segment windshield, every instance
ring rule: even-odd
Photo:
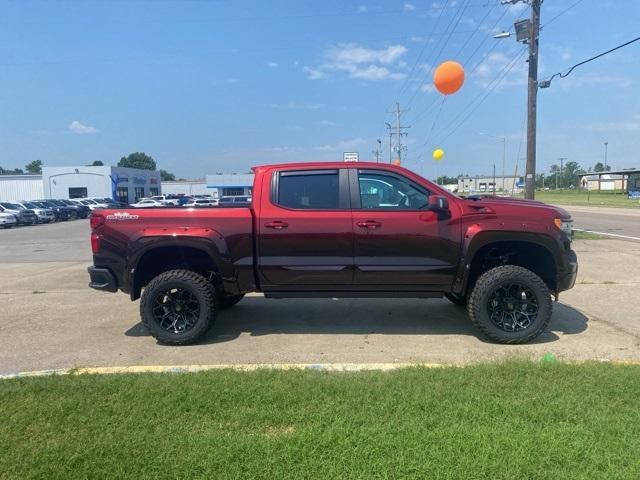
[[[35,209],[40,208],[39,206],[32,202],[24,202],[23,205],[27,208],[31,209]]]
[[[20,210],[25,208],[19,205],[7,202],[2,202],[0,205],[8,209],[15,210]]]

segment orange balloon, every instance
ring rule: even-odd
[[[450,95],[457,92],[462,86],[464,82],[465,76],[464,68],[458,62],[452,61],[447,61],[440,64],[436,69],[434,73],[433,80],[435,86],[439,92],[445,95]]]
[[[401,163],[402,162],[398,159],[394,159],[393,162],[394,165],[399,166]]]

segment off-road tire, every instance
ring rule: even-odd
[[[228,295],[220,296],[218,308],[221,310],[231,308],[239,302],[244,298],[244,294],[239,294],[237,295]]]
[[[153,278],[144,289],[141,297],[140,312],[142,322],[153,337],[161,343],[174,346],[187,345],[195,342],[202,338],[214,323],[218,312],[218,304],[216,292],[207,279],[198,273],[189,270],[177,269],[167,271]],[[153,313],[153,303],[158,295],[170,288],[179,288],[187,290],[195,296],[199,304],[199,314],[195,325],[185,332],[177,333],[170,332],[160,327]]]
[[[465,296],[460,296],[456,294],[450,293],[446,293],[445,296],[448,300],[457,306],[466,307],[467,305],[467,297]]]
[[[547,327],[550,321],[552,312],[552,299],[548,288],[542,279],[530,270],[514,265],[507,265],[494,268],[481,275],[477,281],[470,295],[467,307],[469,317],[482,333],[492,340],[504,344],[520,344],[529,342],[539,336]],[[488,305],[490,296],[502,285],[516,282],[525,286],[535,295],[538,305],[538,312],[536,318],[528,328],[518,331],[505,331],[494,324],[489,316]]]

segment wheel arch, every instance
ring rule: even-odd
[[[495,266],[511,264],[521,266],[536,273],[545,283],[552,292],[557,292],[557,277],[561,267],[559,260],[561,253],[559,243],[551,236],[538,233],[524,232],[506,232],[480,232],[467,239],[464,244],[461,264],[452,291],[458,294],[466,294],[473,286],[475,281],[482,273]]]
[[[198,273],[210,279],[215,284],[221,284],[223,277],[229,275],[233,276],[233,267],[224,257],[213,242],[205,238],[160,238],[152,239],[144,238],[145,244],[129,262],[129,272],[130,294],[132,300],[139,298],[141,290],[152,278],[168,270],[177,269],[187,269]]]

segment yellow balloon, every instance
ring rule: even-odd
[[[439,148],[435,150],[434,150],[432,155],[433,155],[434,160],[439,161],[443,159],[445,154],[444,150],[443,150]]]

